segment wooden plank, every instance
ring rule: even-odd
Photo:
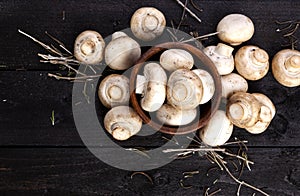
[[[23,145],[30,146],[43,145],[82,146],[83,144],[76,129],[73,118],[72,105],[72,87],[73,83],[66,81],[58,81],[52,78],[47,77],[48,72],[38,71],[31,72],[21,71],[17,72],[13,71],[2,71],[0,74],[0,86],[2,90],[0,92],[0,136],[0,145]],[[268,95],[276,104],[277,113],[269,128],[265,133],[258,135],[252,135],[243,130],[235,129],[233,137],[237,137],[241,139],[245,139],[249,141],[249,146],[298,146],[300,116],[296,114],[300,112],[299,102],[300,92],[300,88],[284,88],[280,85],[275,83],[270,75],[267,78],[254,84],[255,87],[251,87],[251,92],[262,92]],[[167,141],[162,138],[163,134],[157,133],[152,136],[146,137],[139,137],[122,143],[123,145],[136,147],[141,146],[161,146]],[[101,108],[99,101],[96,99],[99,110],[99,118],[104,115],[106,109],[102,106]],[[53,127],[50,120],[52,109],[55,113],[55,124]],[[267,88],[263,90],[260,89],[262,85]],[[277,93],[285,92],[280,97]],[[91,135],[90,138],[96,137]]]
[[[31,1],[30,3],[18,0],[12,3],[8,1],[2,1],[0,4],[0,27],[2,30],[0,33],[0,40],[1,50],[0,61],[1,69],[6,69],[10,70],[19,69],[26,69],[41,70],[57,69],[57,66],[45,65],[39,63],[36,53],[45,51],[34,43],[17,32],[17,28],[29,33],[39,39],[48,43],[52,43],[43,32],[47,31],[55,36],[65,43],[68,49],[72,50],[74,41],[77,35],[82,31],[88,29],[93,29],[98,31],[105,37],[116,31],[129,27],[130,18],[136,9],[143,6],[151,6],[156,7],[162,11],[165,15],[167,20],[167,25],[171,28],[171,21],[178,25],[182,12],[182,8],[173,0],[165,1],[147,0],[139,2],[122,0],[116,1],[104,0],[100,1],[90,0],[80,2],[68,0],[63,2],[49,1]],[[279,1],[249,1],[245,0],[237,1],[228,1],[219,0],[215,1],[207,1],[195,2],[204,10],[201,12],[196,11],[189,2],[188,6],[204,21],[201,24],[188,15],[181,30],[187,33],[193,31],[197,31],[200,35],[215,32],[216,27],[219,20],[226,15],[232,13],[241,13],[249,16],[254,22],[256,29],[255,34],[248,44],[258,45],[268,51],[271,57],[280,49],[283,42],[282,34],[275,32],[278,27],[274,21],[298,20],[297,15],[300,6],[300,2],[291,0]],[[215,37],[204,42],[204,45],[216,44],[218,41]],[[295,35],[299,37],[299,30]]]
[[[66,81],[59,81],[47,77],[47,72],[41,72],[8,71],[4,72],[0,72],[0,85],[2,90],[0,93],[0,125],[0,145],[46,145],[81,146],[82,144],[74,123],[72,109],[72,87],[73,83]],[[269,128],[265,133],[258,135],[254,135],[248,134],[245,130],[235,129],[233,137],[249,140],[249,146],[298,146],[299,130],[298,132],[300,117],[298,114],[300,111],[299,105],[300,89],[296,88],[288,89],[274,83],[268,86],[271,82],[272,78],[268,76],[260,82],[256,82],[251,88],[251,92],[263,92],[273,99],[276,105],[277,113]],[[141,137],[122,143],[129,146],[161,146],[166,140],[162,139],[163,134],[153,134],[151,141],[148,137]],[[99,101],[96,99],[99,109],[99,118],[104,115],[106,110],[99,105]],[[52,110],[54,110],[55,116],[55,124],[53,127],[50,120]],[[282,93],[280,91],[287,92],[280,96],[275,93]]]
[[[195,155],[189,158],[174,161],[162,167],[145,172],[153,179],[153,185],[144,175],[136,175],[131,179],[132,171],[127,171],[114,168],[105,164],[93,156],[87,149],[81,148],[17,148],[13,149],[9,148],[0,148],[0,195],[16,195],[21,193],[27,195],[50,195],[54,194],[71,195],[168,195],[203,195],[206,188],[211,187],[210,193],[219,188],[223,190],[217,195],[235,195],[238,187],[225,173],[217,170],[211,170],[208,177],[205,175],[210,168],[217,166],[210,163],[206,158]],[[244,170],[241,179],[263,190],[271,195],[280,195],[284,196],[300,194],[299,184],[300,158],[300,153],[299,149],[269,148],[251,148],[248,152],[248,157],[256,163],[252,166],[252,171]],[[191,188],[185,189],[180,186],[180,182],[183,177],[183,172],[199,171],[199,173],[183,181],[186,186],[191,185]],[[241,195],[252,195],[253,191],[248,188],[241,187]],[[213,182],[217,179],[218,180],[214,185]],[[129,160],[127,164],[132,164]]]

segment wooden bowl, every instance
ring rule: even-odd
[[[154,46],[144,53],[138,60],[131,73],[130,80],[130,96],[132,105],[134,109],[139,115],[142,119],[144,123],[149,125],[154,129],[160,131],[164,133],[175,135],[186,134],[197,130],[205,126],[209,121],[212,116],[218,109],[220,104],[221,98],[221,93],[222,89],[220,76],[213,62],[199,49],[191,45],[183,43],[177,42],[167,42]],[[195,59],[195,63],[200,61],[203,66],[198,68],[207,70],[213,78],[215,85],[215,92],[213,97],[208,103],[201,105],[200,109],[200,114],[198,119],[187,125],[183,126],[175,126],[163,125],[159,122],[156,122],[149,117],[149,113],[143,110],[140,105],[138,98],[135,92],[136,80],[137,75],[147,60],[160,52],[162,52],[167,49],[171,49],[172,48],[183,49],[189,52],[193,55]]]

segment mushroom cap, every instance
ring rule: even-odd
[[[234,69],[234,59],[232,53],[234,48],[232,48],[232,47],[222,43],[220,43],[216,46],[209,46],[205,48],[204,48],[203,52],[212,60],[216,67],[220,75],[225,75],[231,73]]]
[[[103,54],[105,46],[105,43],[102,37],[98,32],[90,30],[86,30],[78,35],[75,41],[74,48],[74,55],[77,60],[85,64],[89,64],[92,65],[97,64],[101,62],[103,58]]]
[[[98,92],[98,96],[101,102],[105,107],[109,108],[121,105],[128,105],[129,103],[130,96],[129,89],[129,80],[126,76],[117,74],[111,74],[103,79],[100,84],[99,87]]]
[[[231,73],[227,75],[221,77],[222,87],[222,96],[226,98],[228,98],[232,95],[237,92],[247,92],[248,88],[248,84],[246,80],[241,76],[239,74],[233,73]]]
[[[185,110],[193,109],[197,107],[200,103],[202,99],[203,92],[203,88],[202,83],[200,79],[193,71],[186,69],[179,69],[175,71],[169,76],[169,79],[167,85],[167,99],[169,104],[178,109]]]
[[[236,52],[235,57],[235,65],[238,72],[241,75],[245,78],[249,80],[258,80],[264,77],[267,73],[269,69],[269,57],[266,51],[256,46],[255,46],[247,45],[249,46],[244,46],[242,47]]]
[[[152,112],[158,110],[163,104],[165,100],[166,96],[166,90],[167,76],[165,72],[161,66],[159,64],[155,63],[149,63],[145,65],[144,70],[144,75],[146,79],[146,81],[144,85],[143,97],[141,100],[141,106],[145,111]]]
[[[226,112],[228,117],[233,124],[238,127],[243,128],[250,127],[254,125],[258,120],[259,118],[259,114],[261,106],[260,102],[255,98],[255,96],[249,93],[241,92],[235,92],[229,99],[226,108]]]
[[[137,10],[136,10],[131,19],[130,24],[131,30],[135,37],[144,41],[150,41],[156,38],[162,34],[166,25],[166,21],[164,16],[162,12],[161,12],[157,9],[153,7],[143,7]]]
[[[219,146],[224,144],[228,141],[232,134],[233,130],[233,125],[227,117],[225,111],[219,110],[212,116],[212,117],[208,123],[204,128],[200,130],[200,137],[202,141],[206,144],[210,146]]]
[[[181,110],[177,109],[172,106],[168,104],[164,104],[156,113],[156,116],[158,120],[166,125],[177,126],[186,125],[190,123],[196,118],[197,114],[197,109],[185,110]]]
[[[127,106],[118,106],[113,108],[108,111],[104,118],[104,124],[105,128],[115,139],[120,140],[126,140],[139,132],[142,126],[142,120],[135,111],[131,108]]]
[[[262,104],[260,109],[259,118],[257,122],[256,122],[254,126],[245,128],[247,131],[253,134],[259,134],[265,131],[268,127],[272,119],[274,118],[276,111],[275,107],[271,100],[265,95],[260,93],[255,93],[251,94],[254,95],[257,100]]]
[[[139,58],[141,55],[141,49],[139,44],[133,39],[128,36],[124,36],[124,33],[120,34],[122,35],[121,37],[119,32],[116,32],[118,36],[111,35],[116,39],[112,39],[110,43],[107,46],[105,50],[105,61],[107,65],[111,68],[115,70],[123,70],[127,69],[133,65]]]
[[[254,25],[250,18],[242,14],[230,14],[221,19],[217,26],[217,30],[219,39],[234,46],[241,44],[243,42],[247,41],[253,36],[254,32]]]
[[[213,79],[210,73],[202,69],[195,69],[193,70],[192,70],[200,79],[202,83],[203,87],[203,94],[202,98],[200,102],[200,104],[204,104],[208,102],[213,97],[215,90],[214,80]]]
[[[281,84],[287,87],[295,87],[300,85],[300,52],[296,50],[286,49],[279,51],[274,57],[272,61],[272,71],[275,79]]]
[[[192,68],[194,64],[194,60],[192,55],[188,52],[182,49],[168,49],[161,54],[160,59],[160,63],[163,68],[171,72],[181,68],[190,69]]]

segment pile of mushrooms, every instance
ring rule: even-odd
[[[250,18],[242,14],[229,14],[219,21],[217,30],[220,41],[216,46],[207,46],[203,51],[213,62],[221,76],[222,88],[222,97],[227,101],[225,110],[218,110],[211,118],[208,124],[199,131],[199,136],[204,143],[211,146],[223,145],[232,135],[234,126],[242,128],[253,134],[258,134],[263,132],[267,129],[275,115],[276,111],[274,104],[267,96],[260,93],[248,93],[248,80],[252,81],[262,79],[269,72],[269,55],[264,49],[254,45],[245,45],[234,51],[239,45],[251,39],[254,33],[254,25]],[[137,76],[135,93],[141,95],[140,105],[144,111],[153,113],[162,124],[172,126],[187,125],[196,119],[199,105],[209,102],[215,93],[214,81],[209,72],[201,69],[195,69],[193,56],[187,51],[180,49],[167,49],[160,56],[159,62],[150,62],[145,64],[143,68],[143,74]],[[99,64],[103,59],[110,68],[116,70],[127,70],[141,57],[141,48],[136,39],[147,42],[155,39],[163,33],[166,23],[163,13],[152,7],[144,7],[137,10],[132,16],[130,26],[135,39],[128,36],[122,32],[115,32],[112,36],[112,40],[106,45],[100,34],[94,31],[85,31],[78,36],[74,47],[75,58],[80,61],[87,64]],[[129,78],[118,74],[111,74],[103,79],[99,86],[98,95],[101,102],[104,106],[110,109],[105,116],[104,121],[105,130],[118,140],[125,140],[138,133],[142,126],[142,121],[138,114],[130,107]],[[286,49],[278,52],[274,57],[271,64],[274,77],[281,84],[288,87],[300,86],[300,51]]]

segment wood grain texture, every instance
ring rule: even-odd
[[[217,195],[235,195],[238,187],[225,173],[215,172],[207,179],[205,171],[214,166],[205,159],[195,155],[189,158],[174,161],[167,165],[147,172],[153,179],[153,186],[143,175],[137,175],[130,179],[132,172],[120,170],[107,165],[90,153],[81,140],[74,124],[72,106],[72,82],[60,81],[47,77],[47,74],[61,72],[58,66],[40,63],[36,53],[47,53],[40,46],[17,32],[18,28],[47,43],[54,43],[43,33],[47,31],[62,41],[72,51],[74,40],[79,33],[87,29],[97,30],[105,37],[118,30],[128,28],[131,15],[141,6],[153,6],[159,9],[165,14],[168,26],[171,27],[171,19],[177,26],[182,14],[182,8],[173,0],[147,0],[143,1],[125,0],[112,1],[108,0],[64,1],[37,0],[29,1],[0,1],[0,168],[0,195],[202,195],[208,186],[213,190],[222,189]],[[235,128],[233,137],[249,141],[249,158],[255,162],[251,172],[245,171],[242,179],[262,189],[272,195],[289,196],[300,195],[300,159],[299,154],[300,88],[286,88],[276,82],[270,71],[261,81],[249,82],[249,92],[261,92],[270,97],[275,104],[277,111],[275,118],[266,132],[259,135],[252,135],[241,129]],[[204,21],[200,24],[188,14],[181,28],[184,32],[196,31],[201,35],[214,32],[219,19],[230,13],[241,13],[250,17],[255,25],[255,33],[252,39],[245,43],[259,46],[267,51],[271,59],[279,49],[285,48],[283,34],[275,31],[279,27],[274,21],[299,20],[300,1],[288,0],[273,0],[247,1],[219,0],[193,1],[204,10],[198,13],[189,2],[188,6]],[[147,149],[156,148],[166,143],[165,137],[170,137],[160,132],[147,137],[136,137],[118,144],[127,147],[142,147]],[[189,190],[179,187],[183,172],[199,170],[199,174],[184,181],[188,185],[193,185]],[[203,45],[216,45],[218,41],[217,36],[203,41]],[[105,113],[105,109],[96,101],[99,117]],[[247,188],[242,188],[241,195],[252,195],[253,191]],[[50,117],[53,109],[55,113],[55,126],[51,126]],[[300,34],[299,29],[294,35],[299,38]],[[215,179],[219,182],[212,186]],[[103,146],[109,150],[111,146]],[[174,149],[179,147],[174,144]],[[124,160],[131,164],[130,160]]]
[[[136,175],[131,179],[132,172],[116,169],[104,164],[92,155],[87,149],[81,148],[59,148],[53,149],[45,148],[31,149],[33,148],[17,149],[9,149],[3,148],[0,152],[0,194],[16,195],[18,193],[26,194],[49,195],[57,194],[70,195],[202,195],[207,187],[211,187],[211,191],[221,188],[222,190],[218,195],[235,195],[238,187],[225,173],[215,170],[209,173],[209,177],[206,176],[206,172],[211,168],[217,166],[212,164],[206,159],[195,155],[192,157],[180,160],[176,160],[163,167],[146,172],[153,179],[153,185],[144,175]],[[299,149],[280,149],[276,148],[272,149],[257,148],[249,150],[248,154],[250,159],[254,161],[251,172],[245,170],[241,178],[242,180],[260,188],[272,195],[292,196],[300,194],[299,174],[300,168],[300,154]],[[199,173],[190,178],[184,180],[185,186],[192,185],[192,188],[185,189],[180,186],[180,181],[183,177],[183,172],[199,171]],[[254,192],[248,188],[242,187],[241,191],[241,195],[250,195]],[[217,183],[213,186],[213,182],[218,179]],[[280,165],[284,162],[284,166]]]

